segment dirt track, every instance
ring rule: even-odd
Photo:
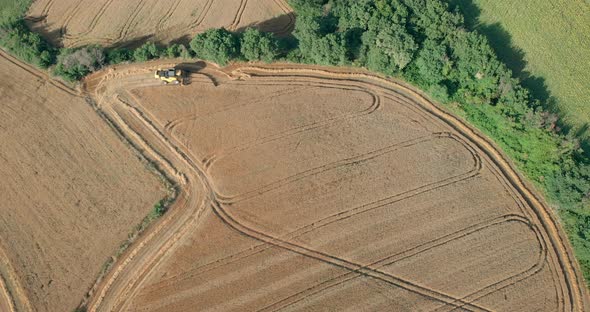
[[[145,42],[148,38],[152,41],[167,43],[171,41],[189,41],[192,36],[209,28],[225,27],[231,30],[239,30],[248,26],[252,26],[281,35],[290,33],[294,25],[294,15],[284,0],[232,0],[224,1],[202,0],[197,1],[189,0],[158,1],[154,0],[128,0],[124,1],[102,0],[40,0],[34,2],[28,13],[27,18],[32,29],[42,34],[54,44],[61,44],[67,47],[73,47],[91,44],[100,44],[104,46],[129,45],[138,42]]]
[[[51,79],[44,74],[0,51],[0,94],[3,100],[0,106],[0,195],[0,288],[0,311],[71,311],[77,307],[86,292],[93,284],[106,261],[113,256],[132,230],[148,213],[156,201],[165,196],[165,189],[157,178],[115,134],[77,92]]]
[[[492,144],[473,130],[435,106],[409,87],[360,72],[293,66],[250,67],[238,65],[223,69],[197,64],[192,67],[191,85],[183,87],[160,86],[152,79],[150,66],[124,66],[92,75],[85,80],[86,88],[102,110],[128,137],[182,186],[181,198],[166,217],[144,237],[110,273],[91,298],[89,311],[177,311],[198,307],[202,310],[306,310],[329,306],[334,309],[461,311],[585,311],[589,299],[565,238],[547,208],[528,188]]]

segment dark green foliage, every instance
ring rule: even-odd
[[[229,60],[239,57],[240,47],[239,37],[223,28],[220,29],[210,29],[200,34],[196,35],[190,43],[191,48],[199,58],[212,61],[221,65],[226,65]]]
[[[278,42],[271,33],[265,33],[253,28],[249,28],[241,35],[240,46],[240,50],[243,57],[250,61],[256,61],[260,60],[269,63],[276,59],[279,54]]]
[[[151,217],[154,218],[161,217],[167,210],[167,208],[164,202],[164,200],[160,200],[155,204],[153,209],[151,213]]]
[[[187,48],[180,44],[171,44],[162,51],[164,51],[163,56],[169,58],[176,58],[181,56],[181,55],[186,49]]]
[[[133,59],[133,52],[130,50],[126,48],[115,48],[108,51],[107,52],[107,63],[112,65],[130,61]]]
[[[417,72],[417,77],[415,77],[421,84],[428,85],[437,85],[449,77],[453,65],[447,53],[447,47],[443,44],[438,43],[432,39],[426,39],[423,43],[422,47],[419,52],[416,59],[415,64]]]
[[[182,58],[187,59],[193,58],[194,56],[190,48],[189,50],[185,45],[181,45],[180,48],[180,55],[178,55]]]
[[[157,46],[153,43],[152,42],[148,42],[139,47],[134,50],[133,55],[133,59],[137,62],[143,62],[156,58],[160,57],[160,51]]]
[[[58,57],[57,64],[55,68],[54,73],[70,81],[79,80],[88,74],[97,70],[104,66],[106,60],[104,52],[102,48],[97,46],[88,46],[83,48],[73,49],[63,49]]]
[[[42,68],[46,68],[54,63],[55,61],[56,50],[49,46],[45,40],[39,35],[30,31],[23,20],[21,19],[0,26],[0,45],[10,51],[11,53],[27,62]]]

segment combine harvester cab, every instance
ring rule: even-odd
[[[183,70],[179,69],[172,68],[168,69],[159,69],[155,71],[155,78],[160,80],[164,82],[164,84],[179,84],[184,85],[184,74]]]

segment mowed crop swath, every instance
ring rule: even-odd
[[[96,279],[106,261],[114,254],[135,225],[139,224],[156,202],[166,194],[162,184],[83,99],[74,92],[8,55],[0,51],[0,94],[3,100],[0,106],[0,195],[0,277],[0,311],[11,311],[71,311],[75,309]]]
[[[271,31],[279,35],[289,33],[294,25],[293,13],[284,0],[232,0],[224,1],[202,0],[176,0],[172,1],[140,0],[119,1],[107,0],[43,0],[34,2],[27,15],[31,28],[43,34],[54,44],[60,43],[67,47],[73,47],[91,44],[98,44],[109,46],[133,42],[139,40],[144,41],[148,39],[165,43],[183,38],[188,40],[197,33],[210,28],[226,27],[231,30],[238,30],[245,27],[253,26],[265,31]]]
[[[588,308],[588,297],[565,239],[546,207],[534,197],[498,151],[488,141],[405,86],[359,72],[348,73],[329,68],[280,66],[218,68],[202,64],[192,67],[191,85],[183,87],[158,86],[148,68],[132,65],[91,75],[84,84],[100,105],[134,139],[147,147],[179,181],[183,199],[164,221],[167,225],[129,251],[138,262],[122,261],[105,280],[89,303],[89,311],[183,311],[191,309],[229,311],[317,310],[327,307],[334,310],[447,311],[582,311]]]

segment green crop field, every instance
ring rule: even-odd
[[[590,133],[587,128],[590,119],[590,0],[448,0],[452,6],[456,6],[464,13],[467,24],[487,36],[499,57],[523,80],[523,84],[531,89],[536,97],[556,105],[565,123],[582,130],[587,138]]]

